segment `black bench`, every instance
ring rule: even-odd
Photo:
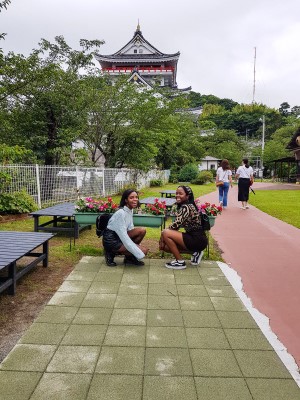
[[[40,262],[42,261],[43,267],[47,267],[48,263],[48,255],[49,247],[48,242],[53,236],[53,234],[47,233],[21,232],[9,231],[0,231],[0,271],[7,269],[7,275],[0,277],[0,293],[6,289],[8,289],[9,294],[14,295],[16,290],[16,281]],[[27,257],[34,257],[34,260],[24,264],[17,270],[17,261],[26,256]],[[42,246],[42,252],[33,251],[40,246]]]
[[[91,225],[80,225],[76,222],[74,217],[75,207],[73,203],[66,202],[32,212],[30,214],[34,219],[34,231],[36,232],[40,231],[55,232],[70,232],[71,236],[75,238],[79,238],[79,231]],[[48,221],[41,224],[39,222],[39,217],[53,217]]]

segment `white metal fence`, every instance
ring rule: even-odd
[[[94,196],[103,197],[115,194],[121,191],[123,187],[132,184],[139,188],[149,186],[151,180],[159,179],[166,183],[169,177],[170,171],[151,170],[147,173],[131,169],[101,168],[74,167],[54,166],[25,165],[0,165],[0,172],[8,175],[10,180],[8,186],[4,188],[5,192],[11,193],[25,189],[34,199],[37,204],[40,208],[66,201],[75,201],[82,196]]]

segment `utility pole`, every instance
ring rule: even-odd
[[[261,163],[262,175],[262,179],[263,177],[263,168],[264,170],[263,161],[264,154],[265,138],[265,115],[263,115],[262,118],[262,150]]]
[[[254,47],[254,69],[253,73],[254,71],[253,87],[253,96],[252,103],[256,102],[255,101],[255,92],[256,76],[256,47]]]

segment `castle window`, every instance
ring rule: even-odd
[[[137,49],[134,49],[134,53],[137,53]]]
[[[139,53],[143,53],[143,49],[139,49]]]

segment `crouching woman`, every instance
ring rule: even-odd
[[[140,266],[144,265],[143,259],[149,250],[140,244],[141,243],[146,233],[146,229],[142,227],[134,227],[133,220],[133,209],[138,206],[138,195],[136,191],[132,189],[128,189],[123,192],[118,211],[114,213],[110,219],[106,228],[103,233],[103,245],[105,253],[106,264],[111,267],[116,265],[114,258],[116,254],[125,255],[124,262],[126,264],[130,264]]]
[[[181,253],[192,253],[191,262],[192,265],[199,265],[203,255],[203,251],[206,247],[208,243],[206,235],[202,228],[200,215],[194,201],[194,196],[190,187],[186,186],[179,186],[176,191],[176,200],[177,208],[175,221],[166,229],[162,231],[160,242],[160,250],[168,252],[173,254],[175,260],[166,263],[165,266],[172,269],[186,269],[186,264],[181,255]],[[179,232],[179,228],[184,228],[186,232]]]

